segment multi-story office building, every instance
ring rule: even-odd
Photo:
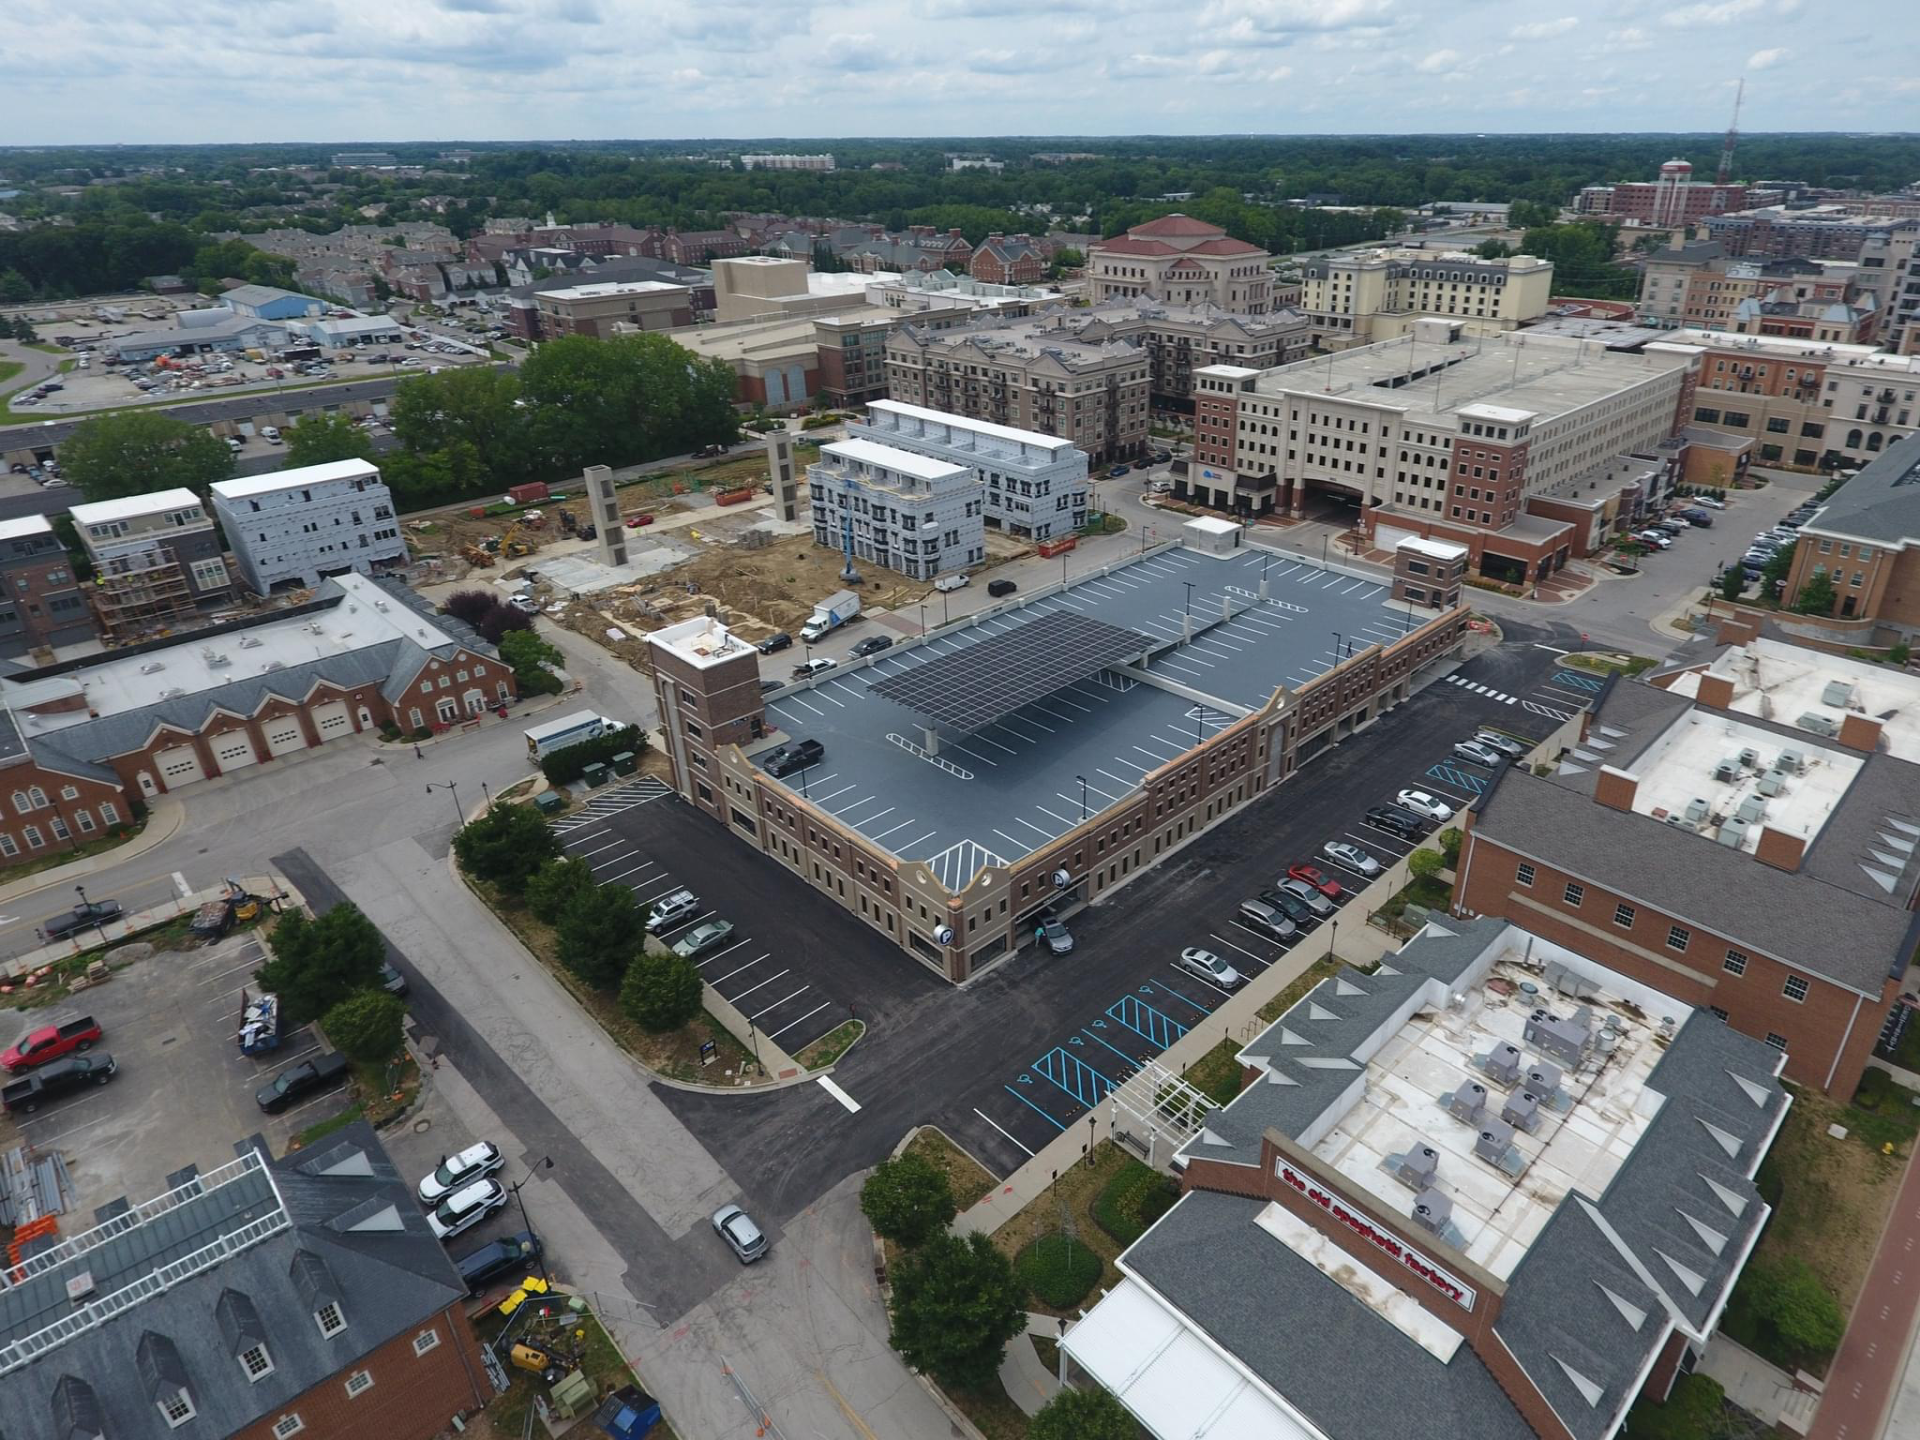
[[[87,592],[104,635],[117,642],[139,637],[203,609],[215,608],[232,600],[233,587],[216,524],[198,495],[187,488],[176,489],[74,506],[70,512],[78,535],[93,564],[96,579]]]
[[[1085,272],[1091,300],[1145,299],[1176,304],[1211,304],[1236,313],[1263,314],[1273,306],[1273,288],[1269,253],[1250,243],[1229,237],[1223,229],[1182,214],[1171,214],[1129,229],[1125,234],[1100,241],[1088,252]]]
[[[0,584],[5,587],[0,599],[0,655],[19,655],[32,650],[93,639],[95,632],[88,606],[74,575],[71,561],[45,515],[32,515],[0,522]]]
[[[215,512],[231,549],[233,567],[250,590],[264,596],[286,581],[314,588],[323,576],[352,571],[369,575],[405,562],[408,552],[395,515],[391,494],[374,465],[360,460],[346,460],[217,482],[211,487]]]
[[[911,321],[892,331],[887,342],[888,395],[906,403],[1056,436],[1079,446],[1097,465],[1137,457],[1145,449],[1149,425],[1150,363],[1145,349],[1126,340],[1081,340],[1045,318],[985,322],[937,332]]]
[[[1422,316],[1442,316],[1465,321],[1470,334],[1508,331],[1546,314],[1550,307],[1554,269],[1552,262],[1523,254],[1490,261],[1468,253],[1399,247],[1344,253],[1308,261],[1301,266],[1301,306],[1309,317],[1313,342],[1327,349],[1339,349],[1394,338]]]
[[[550,336],[582,335],[610,339],[617,325],[627,331],[652,331],[692,325],[694,318],[691,290],[685,286],[650,280],[594,281],[566,287],[532,292],[542,334]]]
[[[1920,426],[1920,355],[1891,355],[1868,345],[1833,344],[1778,336],[1732,334],[1722,331],[1683,329],[1665,337],[1664,344],[1694,349],[1701,355],[1699,386],[1691,398],[1693,423],[1753,439],[1759,462],[1806,469],[1863,464]]]
[[[1720,243],[1728,255],[1856,260],[1870,241],[1908,227],[1920,227],[1920,220],[1856,214],[1849,206],[1828,204],[1808,207],[1777,205],[1710,217],[1704,222],[1709,238]]]
[[[1479,573],[1508,580],[1539,579],[1582,550],[1575,522],[1532,512],[1528,499],[1603,467],[1620,455],[1654,452],[1676,432],[1691,410],[1696,352],[1652,343],[1639,355],[1619,354],[1577,339],[1512,332],[1469,337],[1462,322],[1427,319],[1402,338],[1272,370],[1219,365],[1196,372],[1196,459],[1174,493],[1253,514],[1281,508],[1299,514],[1309,491],[1327,491],[1359,503],[1361,527],[1385,551],[1409,534],[1466,544]]]
[[[866,420],[848,425],[849,435],[974,469],[985,501],[984,524],[1011,535],[1043,541],[1071,535],[1086,523],[1088,506],[1088,456],[1068,440],[884,399],[868,404]]]
[[[1676,158],[1662,164],[1656,182],[1626,182],[1585,187],[1575,200],[1575,212],[1643,226],[1677,228],[1693,225],[1707,217],[1743,209],[1751,203],[1749,187],[1743,183],[1724,184],[1693,180],[1691,162]]]
[[[808,468],[815,542],[825,547],[850,548],[853,557],[923,580],[985,560],[983,487],[970,467],[865,438],[852,438],[822,446],[820,459]]]

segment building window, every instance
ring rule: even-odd
[[[110,826],[120,823],[120,819],[117,807],[113,802],[103,801],[99,807],[99,812],[103,823]]]
[[[364,1369],[355,1372],[345,1381],[345,1389],[349,1398],[355,1398],[373,1386],[374,1380],[370,1372]]]
[[[238,1358],[244,1372],[250,1382],[256,1382],[273,1372],[274,1367],[266,1347],[261,1344],[256,1344],[242,1351]]]
[[[1571,907],[1578,908],[1582,903],[1584,896],[1584,886],[1578,883],[1568,882],[1565,887],[1563,894],[1564,903]]]
[[[1791,974],[1787,979],[1783,988],[1783,993],[1785,997],[1797,1003],[1805,1001],[1810,987],[1809,982],[1806,978]]]
[[[43,848],[45,843],[43,835],[38,826],[30,825],[25,827],[24,834],[30,848],[36,849]]]
[[[1774,1032],[1770,1032],[1765,1036],[1765,1041],[1768,1045],[1785,1052],[1787,1046],[1786,1037]]]
[[[289,1413],[278,1418],[273,1424],[272,1433],[276,1440],[288,1440],[304,1430],[304,1422],[297,1413]]]
[[[1729,1020],[1729,1012],[1721,1007],[1714,1006],[1709,1008],[1713,1015],[1724,1024]]]
[[[189,1394],[184,1388],[158,1398],[158,1407],[169,1428],[176,1428],[195,1417],[196,1412]]]
[[[9,833],[0,830],[0,855],[11,857],[19,854],[19,848],[17,843]]]
[[[69,801],[74,801],[80,799],[80,793],[77,788],[69,785],[64,787],[61,792],[61,799]]]
[[[346,1321],[338,1304],[330,1301],[323,1304],[313,1315],[323,1336],[329,1338],[339,1333],[346,1328]]]
[[[1536,869],[1530,864],[1522,863],[1517,866],[1516,873],[1516,882],[1522,886],[1530,887],[1534,884]]]
[[[1624,928],[1631,928],[1635,918],[1635,910],[1633,906],[1623,903],[1617,903],[1613,919],[1615,924]]]
[[[1743,953],[1736,950],[1729,950],[1726,955],[1724,966],[1725,971],[1736,976],[1744,974],[1748,963],[1748,957]]]
[[[1666,943],[1669,948],[1683,952],[1687,949],[1690,942],[1690,931],[1684,927],[1676,925],[1670,927]]]
[[[91,812],[85,809],[76,809],[75,816],[79,829],[84,833],[91,834],[97,827]]]
[[[440,1339],[436,1329],[428,1329],[415,1336],[413,1342],[413,1350],[416,1356],[424,1356],[438,1346]]]
[[[49,803],[44,790],[39,786],[30,787],[28,794],[33,808],[43,808]]]

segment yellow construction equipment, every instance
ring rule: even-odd
[[[538,546],[538,540],[528,535],[522,527],[516,523],[508,528],[502,537],[500,549],[502,554],[509,558],[518,558],[532,553]]]

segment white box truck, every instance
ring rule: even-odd
[[[859,616],[861,603],[859,595],[851,590],[842,590],[831,595],[817,605],[800,632],[801,639],[809,644],[817,643],[828,633]]]
[[[624,729],[622,722],[585,710],[525,730],[529,759],[537,762],[554,751]]]

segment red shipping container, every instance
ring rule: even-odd
[[[512,487],[507,492],[509,497],[514,503],[522,505],[544,502],[549,498],[548,486],[543,482],[530,482]]]

